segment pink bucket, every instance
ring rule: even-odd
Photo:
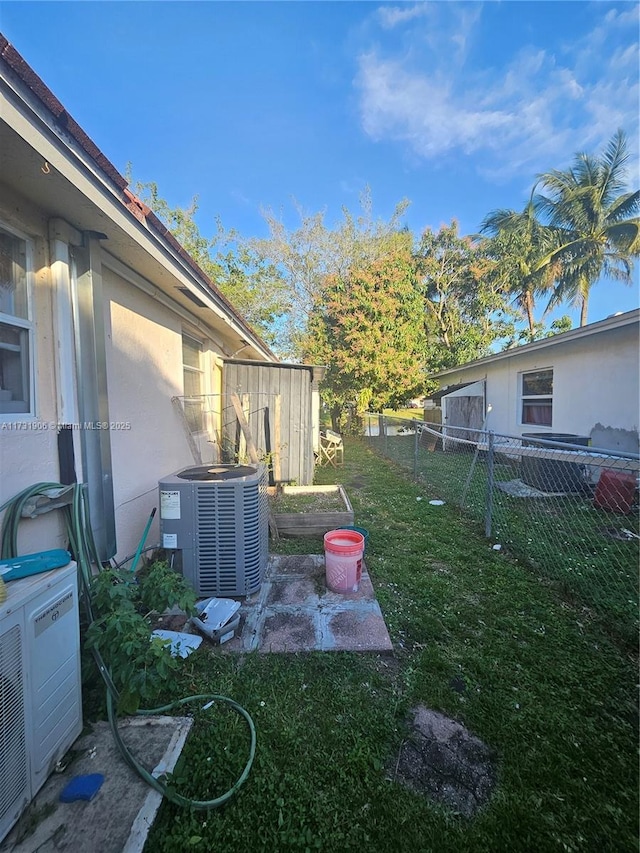
[[[326,581],[327,586],[331,591],[340,593],[357,592],[361,577],[364,548],[364,537],[360,532],[344,529],[339,529],[325,533],[324,538]]]

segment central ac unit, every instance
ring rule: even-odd
[[[182,573],[200,597],[249,596],[260,588],[268,558],[268,473],[264,463],[249,466],[237,465],[219,465],[190,467],[167,476],[159,482],[161,543],[163,548],[176,551]]]
[[[6,583],[7,598],[0,606],[0,841],[4,838],[81,732],[82,720],[77,568],[73,561],[63,568]]]

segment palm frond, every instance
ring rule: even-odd
[[[601,203],[606,206],[609,200],[623,189],[625,185],[625,167],[629,157],[626,136],[622,129],[618,129],[609,142],[606,149],[601,158],[602,169],[601,188]]]
[[[607,227],[605,233],[608,244],[633,256],[637,256],[640,248],[640,220],[635,220],[631,221],[627,221],[616,223]]]
[[[635,222],[632,218],[640,209],[640,190],[623,194],[613,201],[608,208],[606,214],[606,222],[617,222],[630,219]]]
[[[515,210],[509,209],[495,209],[488,214],[482,221],[480,228],[480,233],[488,233],[493,235],[502,229],[512,227],[515,222],[520,215]]]

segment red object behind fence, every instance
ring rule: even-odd
[[[594,497],[594,506],[612,511],[626,514],[630,512],[634,502],[636,485],[636,477],[630,473],[605,468],[602,472],[596,487]]]

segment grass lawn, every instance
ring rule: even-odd
[[[390,409],[384,409],[383,414],[390,417],[395,417],[405,419],[416,419],[421,420],[423,419],[424,409],[419,407],[420,408],[404,409],[398,409],[394,410]]]
[[[429,506],[430,493],[412,482],[405,472],[373,455],[362,443],[347,439],[343,469],[319,468],[317,482],[343,482],[355,510],[355,523],[369,530],[367,563],[394,645],[394,654],[316,653],[298,655],[197,653],[185,660],[183,675],[171,698],[210,691],[232,697],[249,711],[256,725],[258,745],[252,772],[236,798],[215,812],[191,812],[164,802],[146,845],[147,853],[198,851],[365,851],[476,852],[637,851],[638,801],[636,662],[519,563],[492,549],[474,524],[462,518],[453,505]],[[394,781],[397,752],[407,732],[407,713],[419,703],[457,718],[496,751],[498,784],[490,804],[472,821],[454,816]],[[236,779],[246,758],[246,730],[240,720],[224,710],[199,714],[172,781],[181,793],[202,800],[221,794]],[[280,553],[321,553],[322,540],[282,540],[271,549]]]
[[[595,507],[590,495],[568,495],[540,500],[523,500],[494,489],[492,497],[492,538],[515,556],[536,567],[538,572],[566,593],[593,610],[609,632],[633,649],[637,648],[638,626],[638,540],[618,541],[605,532],[628,528],[637,535],[640,531],[637,513],[626,515],[605,512]],[[465,514],[473,516],[484,529],[487,495],[487,462],[482,453],[473,466],[471,448],[465,452],[430,452],[420,445],[415,459],[415,433],[408,432],[386,438],[375,437],[368,439],[371,446],[409,471],[415,470],[423,486],[439,497],[459,506],[464,493]],[[493,470],[495,481],[507,481],[520,476],[519,464],[498,454]]]

